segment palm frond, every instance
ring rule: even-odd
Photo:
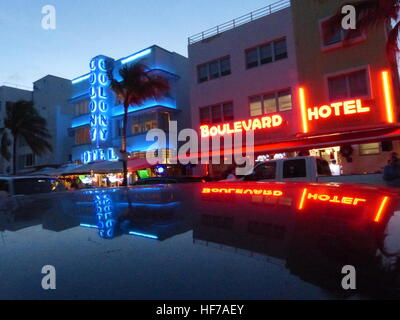
[[[34,154],[42,155],[48,151],[52,151],[52,148],[48,140],[51,136],[47,128],[47,121],[43,118],[42,118],[34,107],[32,101],[18,101],[7,106],[6,110],[5,127],[10,130],[11,134],[14,138],[23,138],[32,150]]]

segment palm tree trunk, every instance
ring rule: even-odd
[[[128,184],[128,180],[127,173],[128,175],[127,160],[127,140],[126,142],[127,137],[127,133],[128,115],[128,111],[129,105],[125,104],[124,105],[124,116],[123,120],[122,141],[122,146],[121,151],[123,159],[122,161],[123,165],[123,181],[122,185],[126,187]]]
[[[13,138],[13,175],[16,175],[16,165],[17,149],[17,137],[16,134]]]

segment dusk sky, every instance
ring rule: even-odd
[[[169,50],[187,56],[187,37],[275,2],[275,0],[115,0],[3,0],[0,3],[0,37],[1,41],[0,58],[0,85],[6,83],[32,87],[32,82],[48,74],[72,79],[87,72],[90,58],[102,54],[118,59],[155,44]],[[45,30],[41,28],[42,7],[46,5],[53,5],[56,9],[56,30]]]

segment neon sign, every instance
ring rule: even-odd
[[[108,148],[106,149],[98,149],[84,152],[82,155],[81,161],[85,164],[96,161],[116,161],[120,160],[114,148]]]
[[[97,149],[100,145],[100,143],[107,141],[109,138],[109,110],[110,108],[108,87],[109,83],[108,75],[107,74],[111,59],[103,56],[99,56],[92,59],[90,63],[90,67],[91,71],[89,79],[90,87],[90,128],[91,126],[90,134],[92,143],[96,144]]]
[[[317,107],[307,107],[306,90],[304,87],[299,87],[298,91],[298,95],[302,124],[302,133],[310,133],[310,122],[317,122],[316,120],[331,118],[335,118],[352,115],[371,113],[369,117],[363,117],[363,118],[359,125],[366,124],[370,125],[377,122],[385,122],[391,124],[395,122],[394,105],[393,88],[389,70],[382,70],[380,80],[382,84],[381,88],[382,92],[382,108],[377,108],[376,103],[377,99],[369,99],[367,105],[360,99],[355,99],[337,102]],[[353,124],[345,120],[345,126]],[[313,130],[318,130],[314,126]],[[335,127],[330,126],[332,130]]]
[[[357,99],[355,100],[347,100],[347,101],[331,103],[330,105],[324,105],[320,107],[309,108],[307,109],[308,121],[317,120],[321,118],[325,119],[334,116],[338,116],[370,112],[370,108],[362,105],[361,99]]]
[[[200,127],[201,133],[201,137],[204,138],[211,137],[219,135],[224,136],[222,135],[237,133],[245,131],[266,129],[271,128],[280,127],[283,123],[283,118],[279,115],[273,115],[271,116],[264,116],[264,117],[248,119],[248,120],[237,121],[233,123],[226,123],[218,125],[213,126],[203,125]]]
[[[98,227],[100,237],[105,238],[112,238],[114,235],[114,230],[116,222],[113,216],[113,205],[111,197],[109,194],[95,194],[95,201],[96,215],[98,223],[97,225]]]
[[[272,196],[279,197],[283,195],[283,192],[278,190],[262,189],[256,189],[234,188],[203,188],[201,192],[203,194],[217,193],[220,194],[232,194],[249,195],[253,195]]]
[[[337,203],[341,204],[357,206],[361,203],[365,202],[368,200],[361,198],[344,196],[332,195],[313,193],[308,193],[306,199],[308,200],[312,200],[324,202]]]

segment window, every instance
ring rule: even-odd
[[[75,107],[75,115],[77,116],[81,115],[88,114],[90,113],[89,106],[89,102],[88,100],[84,100],[79,102],[74,105]]]
[[[292,110],[292,100],[291,91],[289,90],[284,90],[286,91],[282,91],[278,92],[278,101],[279,111],[283,111]]]
[[[268,162],[257,166],[254,171],[255,180],[257,181],[258,180],[275,179],[276,175],[276,162]]]
[[[201,83],[209,80],[218,78],[224,76],[231,75],[230,56],[222,58],[203,64],[198,66],[197,69],[198,79],[198,83]]]
[[[211,107],[212,121],[212,123],[218,123],[222,121],[221,106],[222,105],[215,105]]]
[[[123,120],[121,119],[115,121],[115,127],[116,135],[117,137],[121,137],[122,136],[123,124]]]
[[[245,51],[246,61],[246,65],[248,69],[252,68],[275,61],[287,58],[288,56],[287,51],[286,38],[282,38],[284,39],[277,40],[263,45],[258,47],[249,49]]]
[[[205,124],[218,123],[224,121],[230,121],[234,119],[233,103],[231,102],[226,102],[228,103],[219,104],[211,106],[203,107],[199,108],[200,122],[202,125]]]
[[[263,95],[259,95],[252,97],[251,96],[249,100],[250,108],[250,116],[258,116],[263,114],[267,114],[274,113],[282,111],[287,111],[292,109],[292,102],[291,89],[280,91]]]
[[[282,39],[274,42],[274,50],[275,60],[279,60],[287,58],[287,50],[286,39]]]
[[[208,107],[203,107],[201,108],[200,109],[200,123],[203,124],[210,124],[211,122],[210,112],[210,108]]]
[[[272,44],[266,44],[268,45],[261,46],[260,49],[260,63],[263,64],[269,63],[273,61]]]
[[[380,144],[378,143],[369,143],[365,144],[360,144],[359,147],[359,153],[361,156],[366,155],[373,155],[380,154]]]
[[[148,113],[132,117],[130,121],[131,134],[140,134],[149,131],[158,127],[157,122],[156,114],[157,113],[153,112],[152,113]]]
[[[220,60],[220,64],[221,76],[225,76],[230,74],[231,73],[230,58],[228,57]]]
[[[209,71],[210,79],[214,79],[220,77],[219,61],[214,61],[209,64]]]
[[[272,94],[264,96],[263,105],[264,103],[264,113],[268,114],[269,113],[273,113],[277,112],[277,103],[276,99],[275,94]]]
[[[358,28],[354,30],[346,30],[341,27],[341,25],[333,25],[327,22],[329,21],[325,21],[321,23],[322,41],[324,47],[328,47],[334,45],[340,44],[345,40],[351,40],[363,37],[362,36],[362,31]]]
[[[32,154],[27,154],[25,157],[25,165],[26,167],[33,166],[35,163],[35,156]]]
[[[249,50],[246,53],[246,60],[247,68],[252,68],[258,66],[258,48],[253,49]]]
[[[233,104],[234,103],[224,103],[223,106],[223,115],[224,121],[229,121],[234,119]]]
[[[258,116],[262,114],[263,112],[263,107],[262,103],[261,98],[260,96],[250,97],[250,115],[253,116]]]
[[[296,160],[288,160],[284,161],[283,168],[283,178],[295,178],[306,177],[306,163],[305,159],[298,159]]]
[[[206,65],[200,65],[202,66],[198,66],[198,82],[200,83],[208,80],[208,66]]]
[[[352,98],[358,98],[362,97],[369,96],[369,80],[367,71],[368,70],[364,69],[359,71],[349,73],[337,76],[333,76],[328,78],[328,83],[329,97],[331,101],[335,101]]]
[[[83,128],[78,128],[75,132],[75,144],[78,145],[87,144],[91,142],[90,135],[90,131],[89,127],[81,127]]]

